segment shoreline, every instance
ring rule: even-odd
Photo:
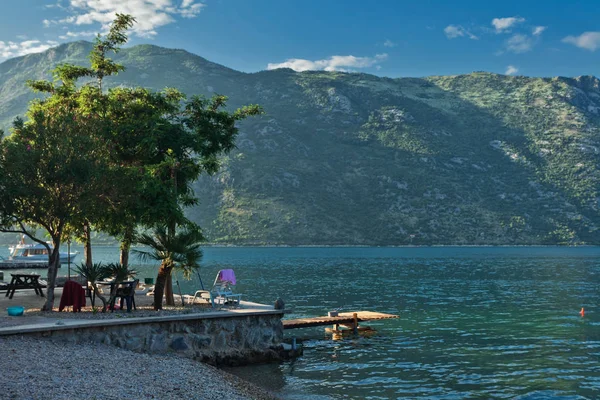
[[[384,248],[463,248],[587,248],[600,247],[600,244],[575,244],[571,245],[557,244],[463,244],[441,244],[419,245],[360,245],[342,244],[338,245],[316,244],[312,245],[304,244],[297,245],[291,244],[250,244],[246,245],[232,244],[207,243],[202,245],[203,248]],[[118,247],[120,243],[116,242],[112,244],[108,243],[92,244],[92,248]],[[0,247],[15,245],[14,243],[0,243]],[[78,244],[71,247],[84,247]],[[142,246],[133,246],[130,248],[138,248]]]
[[[201,362],[171,354],[165,355],[138,353],[108,345],[94,344],[55,343],[50,339],[14,337],[0,337],[0,364],[5,363],[3,391],[8,398],[17,399],[45,398],[58,399],[69,399],[86,397],[109,399],[132,398],[167,399],[261,399],[269,400],[278,398],[275,394],[234,375]]]

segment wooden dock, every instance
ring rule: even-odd
[[[284,320],[282,321],[284,329],[291,329],[330,325],[338,326],[338,325],[358,327],[359,322],[397,318],[400,316],[396,315],[366,311],[359,311],[355,312],[350,312],[340,313],[335,317],[324,316],[320,317],[307,318],[288,320]]]

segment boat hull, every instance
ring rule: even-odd
[[[37,263],[44,264],[48,264],[48,255],[34,255],[32,256],[16,256],[8,259],[6,262],[15,263],[23,263],[32,264]],[[69,253],[60,253],[60,264],[69,264]],[[70,263],[74,263],[79,253],[71,253],[70,258]]]

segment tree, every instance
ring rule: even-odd
[[[137,273],[136,271],[131,269],[127,266],[119,263],[109,263],[104,269],[107,276],[112,277],[114,281],[112,282],[110,296],[108,304],[114,304],[118,289],[121,283]],[[106,305],[104,303],[103,312],[106,310]],[[134,290],[136,288],[131,288]]]
[[[19,119],[15,121],[11,135],[3,139],[0,143],[0,231],[25,234],[33,240],[46,246],[49,251],[48,283],[47,298],[42,310],[51,310],[53,306],[55,281],[60,260],[59,251],[61,240],[67,224],[74,223],[81,218],[81,204],[92,200],[94,193],[88,189],[92,183],[100,178],[102,167],[101,163],[102,157],[98,157],[99,147],[94,131],[95,125],[79,119],[77,97],[60,94],[46,100],[33,102],[27,114],[29,120],[25,123]],[[52,252],[45,241],[36,237],[31,228],[42,227],[50,234],[53,247]]]
[[[95,297],[99,298],[103,304],[102,311],[105,312],[107,307],[108,303],[106,299],[100,292],[97,284],[98,282],[110,277],[110,273],[109,269],[105,267],[102,263],[96,263],[90,264],[86,263],[82,263],[74,270],[79,274],[87,281],[92,285],[92,289]]]
[[[89,226],[89,215],[104,186],[104,177],[107,171],[107,149],[102,141],[106,125],[101,112],[102,99],[101,80],[105,76],[123,69],[104,57],[105,49],[113,49],[124,42],[122,31],[133,23],[133,18],[125,15],[118,15],[105,40],[98,39],[91,57],[92,69],[65,64],[57,66],[53,72],[56,83],[43,80],[26,82],[32,89],[50,95],[45,100],[33,100],[27,113],[28,121],[17,118],[13,124],[12,135],[0,141],[0,231],[22,233],[51,250],[50,246],[35,236],[31,228],[39,226],[47,230],[52,240],[53,250],[49,252],[48,283],[48,296],[42,310],[52,311],[56,276],[60,260],[59,251],[62,237],[67,227]],[[96,77],[99,81],[98,88],[92,85],[76,86],[77,80],[86,76]],[[87,248],[89,244],[89,230],[83,229]]]
[[[30,122],[17,121],[10,139],[5,140],[5,161],[0,160],[0,172],[6,170],[7,174],[0,179],[0,190],[5,188],[0,213],[4,226],[26,234],[25,223],[38,224],[49,230],[55,244],[55,252],[49,266],[49,298],[46,309],[51,308],[60,238],[66,225],[82,233],[86,248],[90,248],[90,228],[92,224],[104,231],[122,238],[122,260],[125,265],[136,226],[166,226],[168,236],[174,241],[177,225],[189,225],[183,209],[197,203],[191,185],[202,172],[213,173],[219,169],[219,156],[233,150],[237,133],[236,122],[249,116],[261,114],[263,110],[255,104],[230,112],[226,108],[227,97],[218,95],[210,99],[194,95],[188,102],[181,91],[169,88],[157,93],[141,88],[116,88],[103,92],[104,78],[125,69],[107,57],[109,51],[116,52],[127,40],[126,31],[135,21],[131,16],[118,14],[105,39],[99,35],[90,56],[91,68],[65,64],[59,65],[53,73],[61,85],[42,80],[27,83],[35,90],[49,94],[47,99],[33,102],[28,113]],[[53,177],[53,166],[40,170],[50,159],[71,156],[81,170],[73,170],[61,180]],[[34,183],[38,176],[27,170],[29,163],[22,152],[42,149],[41,142],[45,153],[36,159],[38,175],[51,180],[53,187],[45,183]],[[175,261],[171,260],[159,272],[158,280],[166,279],[167,304],[174,304],[170,275]],[[50,199],[59,194],[66,196],[65,186],[75,195],[59,209],[60,200],[52,207],[40,203],[35,197]],[[78,87],[78,80],[85,77],[96,78],[93,82]],[[53,131],[54,143],[47,142],[46,131]],[[49,224],[41,215],[49,216],[56,226]],[[19,197],[5,195],[14,189]],[[20,156],[21,163],[9,164]],[[69,181],[76,181],[81,185],[76,187]],[[57,169],[73,168],[66,164]]]
[[[135,241],[151,249],[149,251],[137,250],[133,250],[141,259],[146,261],[151,260],[160,261],[160,265],[154,291],[154,306],[155,310],[162,309],[162,300],[165,286],[173,270],[178,270],[182,271],[185,278],[189,280],[193,272],[199,268],[199,263],[202,257],[202,252],[200,248],[201,243],[204,239],[201,232],[195,227],[187,227],[183,230],[177,231],[174,235],[169,234],[167,226],[160,226],[155,229],[152,234],[142,234]]]

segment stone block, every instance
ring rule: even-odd
[[[201,335],[193,334],[195,335],[190,335],[190,338],[194,347],[198,349],[202,349],[210,346],[212,340],[210,336]]]
[[[151,336],[150,344],[150,348],[149,349],[151,353],[163,353],[167,351],[168,347],[165,334],[155,334]]]
[[[142,339],[138,337],[134,337],[127,339],[125,342],[125,348],[132,351],[139,351],[143,350],[144,345]]]
[[[226,347],[227,343],[227,338],[225,332],[222,331],[216,335],[212,343],[212,346],[219,349],[224,348]]]
[[[178,351],[184,351],[188,349],[189,347],[185,340],[183,336],[181,336],[172,340],[170,346],[173,350]]]

